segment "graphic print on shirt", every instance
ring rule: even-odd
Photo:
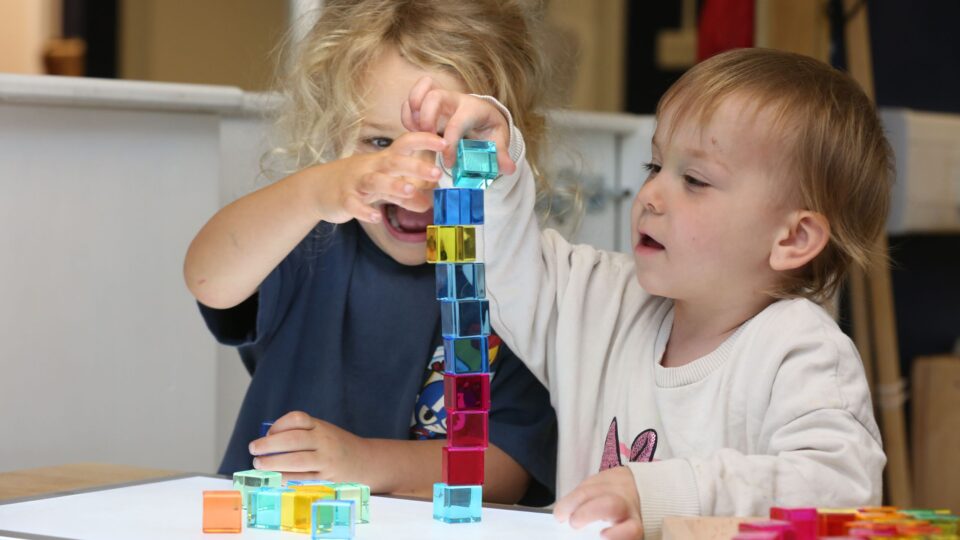
[[[649,462],[653,461],[657,445],[657,432],[653,429],[646,429],[635,437],[632,444],[629,448],[625,445],[620,443],[618,433],[618,419],[614,416],[607,433],[604,444],[600,467],[600,471],[623,465],[621,454],[630,462]]]
[[[446,412],[444,406],[444,386],[443,382],[444,362],[444,352],[442,344],[435,351],[425,371],[422,389],[416,400],[410,426],[410,438],[419,440],[445,438],[447,433],[446,422]],[[491,383],[496,371],[494,366],[501,341],[498,336],[491,334],[488,338],[488,351]]]

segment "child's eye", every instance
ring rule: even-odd
[[[384,149],[389,147],[392,143],[393,139],[385,137],[370,137],[365,139],[361,142],[373,148],[378,149]]]
[[[691,187],[701,188],[710,186],[710,184],[697,179],[689,175],[684,175],[684,180],[687,185]]]
[[[648,162],[643,165],[643,168],[651,175],[659,173],[661,169],[661,166],[652,162]]]

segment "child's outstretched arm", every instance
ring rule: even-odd
[[[435,184],[442,174],[439,168],[413,156],[418,151],[443,151],[448,143],[432,133],[409,133],[400,137],[388,148],[376,153],[356,155],[307,168],[233,202],[214,215],[195,237],[188,250],[184,264],[184,277],[190,292],[204,305],[221,309],[235,306],[253,294],[266,277],[319,222],[342,223],[353,218],[374,223],[382,218],[372,203],[385,200],[415,211],[423,211],[430,207],[430,195],[422,190]]]
[[[431,498],[433,484],[441,481],[442,448],[446,445],[445,439],[425,440],[398,440],[365,438],[357,436],[327,422],[314,418],[303,412],[297,411],[284,415],[275,422],[266,436],[251,442],[249,448],[251,454],[255,456],[254,468],[282,472],[285,480],[296,479],[322,479],[336,481],[354,481],[369,485],[374,493],[395,493]],[[528,487],[530,476],[516,461],[491,443],[484,455],[485,481],[484,500],[512,505],[521,499]]]

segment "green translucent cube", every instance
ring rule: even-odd
[[[359,483],[343,482],[336,484],[336,498],[340,500],[351,500],[355,502],[357,511],[356,516],[360,524],[369,523],[369,510],[370,490],[369,486]]]
[[[244,511],[248,508],[248,498],[251,491],[261,487],[282,487],[282,476],[279,472],[255,470],[248,470],[233,473],[233,488],[241,491]]]

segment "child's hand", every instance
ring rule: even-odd
[[[447,148],[442,152],[444,165],[448,167],[454,163],[456,155],[456,143],[465,136],[472,139],[489,140],[496,144],[499,170],[505,174],[511,174],[517,169],[509,154],[510,133],[508,120],[496,107],[487,101],[473,96],[440,88],[429,76],[420,79],[411,90],[407,101],[402,105],[401,120],[405,128],[411,131],[434,133],[441,133],[448,144]]]
[[[332,424],[312,417],[302,411],[293,411],[276,420],[265,437],[252,441],[249,446],[250,453],[256,457],[253,466],[257,469],[281,472],[285,480],[294,479],[320,479],[338,481],[351,481],[359,477],[359,471],[362,466],[362,456],[363,439]]]
[[[587,479],[557,503],[554,510],[554,516],[560,521],[569,521],[573,528],[578,529],[594,521],[606,521],[612,523],[611,527],[604,529],[603,537],[614,539],[638,539],[643,537],[640,502],[633,474],[627,467],[616,467],[601,472]]]
[[[331,223],[343,223],[354,218],[368,222],[379,222],[382,218],[380,211],[371,204],[380,201],[386,201],[416,212],[423,212],[432,206],[432,193],[427,189],[434,188],[443,172],[435,165],[414,155],[423,151],[440,152],[446,149],[447,142],[434,133],[407,133],[399,137],[386,149],[372,153],[357,154],[305,170],[300,174],[313,174],[330,180],[317,185],[316,195],[322,220]]]

